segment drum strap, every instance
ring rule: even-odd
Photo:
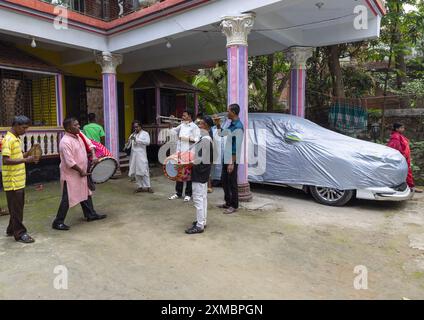
[[[78,134],[79,136],[82,140],[85,146],[87,154],[88,152],[88,155],[91,151],[91,148],[90,150],[88,143],[85,138],[83,134],[80,131]]]

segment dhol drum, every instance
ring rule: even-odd
[[[89,170],[89,173],[91,173],[91,178],[92,182],[96,184],[100,184],[104,183],[110,179],[116,172],[118,168],[118,162],[112,157],[103,157],[98,160],[98,162],[93,164]]]
[[[91,143],[94,145],[95,149],[95,153],[97,158],[110,157],[112,157],[112,153],[102,144],[94,140],[91,140]]]
[[[29,156],[33,156],[35,159],[35,160],[37,164],[40,160],[42,155],[42,149],[39,143],[33,145],[32,146],[28,152]]]
[[[166,177],[171,180],[181,182],[191,181],[191,173],[193,164],[194,154],[191,152],[179,152],[181,153],[176,153],[172,155],[165,159],[163,166],[163,170]]]

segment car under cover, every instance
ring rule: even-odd
[[[372,187],[395,187],[405,182],[408,169],[405,158],[396,150],[382,145],[349,137],[324,128],[308,120],[287,114],[265,113],[249,113],[249,129],[255,129],[248,131],[250,160],[248,181],[258,183],[306,185],[335,188],[341,190],[347,190],[362,189]],[[216,168],[214,175],[215,179],[219,178],[221,168]]]

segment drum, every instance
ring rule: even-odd
[[[109,180],[116,172],[118,168],[118,162],[112,157],[104,157],[99,159],[97,163],[93,164],[89,170],[89,173],[91,173],[91,178],[94,183],[99,184],[103,183]]]
[[[33,156],[35,159],[36,163],[38,163],[42,155],[42,150],[40,144],[34,144],[30,149],[28,152],[29,157],[30,156]]]
[[[94,140],[91,140],[91,142],[94,146],[95,147],[95,151],[96,157],[100,159],[100,158],[107,157],[112,157],[112,153],[102,144]]]
[[[180,153],[176,153],[172,155],[165,159],[163,166],[163,170],[166,177],[171,180],[181,182],[191,181],[191,174],[193,163],[193,153],[189,152],[184,152]]]

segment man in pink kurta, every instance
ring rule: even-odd
[[[66,118],[63,124],[65,133],[59,144],[59,150],[61,162],[60,167],[60,179],[62,187],[62,200],[58,210],[57,216],[52,225],[53,228],[59,230],[69,230],[70,227],[64,224],[65,219],[69,208],[79,204],[81,205],[85,218],[89,221],[104,219],[106,215],[97,214],[94,208],[87,180],[88,161],[87,146],[90,151],[94,161],[96,161],[95,148],[88,138],[81,134],[78,121],[74,118]]]

